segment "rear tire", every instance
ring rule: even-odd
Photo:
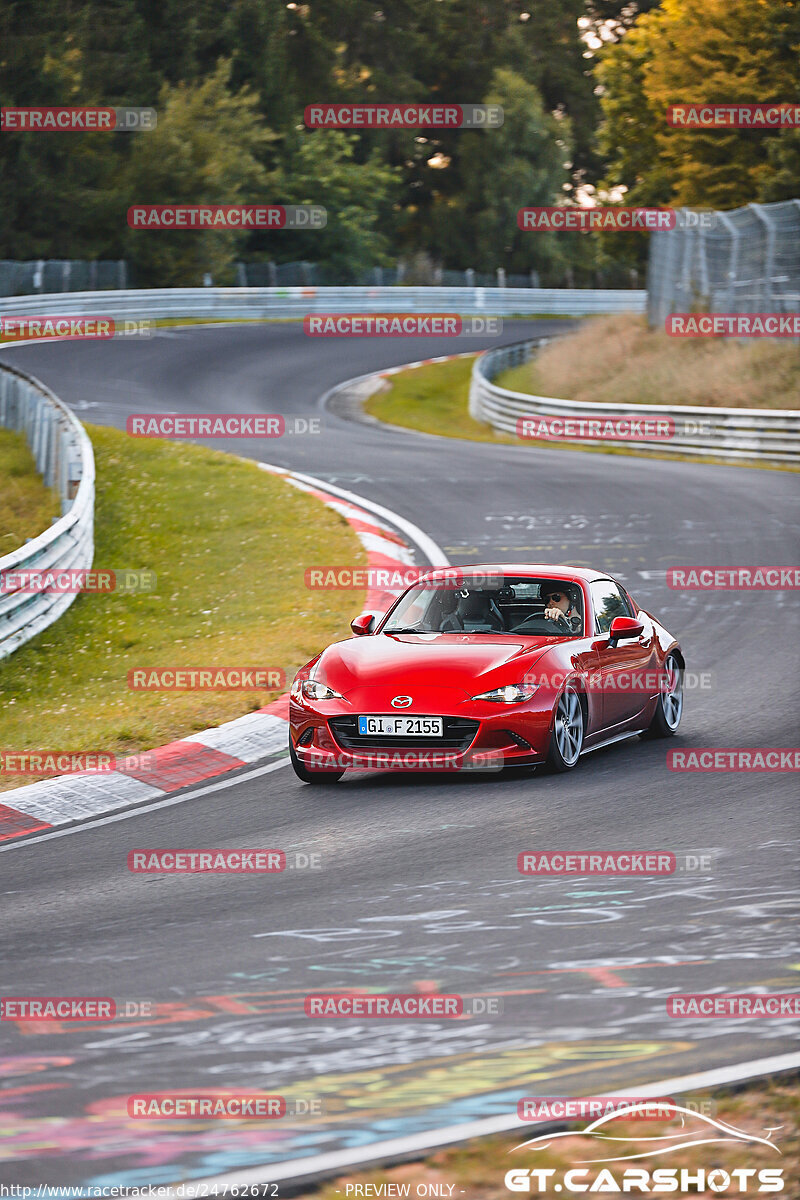
[[[343,775],[345,771],[310,770],[303,765],[296,753],[290,737],[289,744],[290,761],[296,775],[302,782],[313,785],[330,784],[337,782]]]
[[[548,768],[555,773],[563,773],[574,768],[579,760],[585,734],[585,722],[583,709],[579,695],[573,686],[567,685],[561,695],[557,704],[547,761]]]
[[[666,690],[660,691],[654,715],[648,728],[642,736],[647,739],[653,739],[669,737],[675,734],[681,721],[683,705],[683,668],[675,655],[669,654],[665,662],[665,670],[667,679]]]

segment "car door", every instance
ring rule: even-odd
[[[589,584],[595,625],[595,639],[594,646],[597,661],[595,687],[600,692],[602,723],[607,730],[634,719],[646,705],[651,694],[648,690],[650,679],[655,677],[657,666],[654,631],[651,623],[644,613],[635,614],[626,594],[612,579],[600,579]],[[611,622],[618,616],[635,616],[644,626],[642,634],[636,638],[621,640],[615,647],[609,644]]]

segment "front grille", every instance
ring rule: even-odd
[[[344,749],[366,749],[370,750],[398,748],[435,748],[460,751],[466,750],[474,739],[479,727],[479,721],[471,719],[450,717],[443,717],[443,727],[444,733],[442,737],[415,735],[404,737],[389,737],[382,741],[374,735],[359,735],[357,731],[357,716],[341,716],[330,719],[329,726],[337,742]]]

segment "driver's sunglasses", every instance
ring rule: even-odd
[[[560,601],[563,597],[563,593],[559,592],[548,594],[543,596],[543,600],[546,602],[554,601],[556,602]]]

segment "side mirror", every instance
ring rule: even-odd
[[[353,633],[357,636],[361,636],[369,634],[372,630],[375,618],[373,613],[365,612],[356,617],[351,621],[350,626]]]
[[[623,616],[618,616],[612,620],[609,632],[610,635],[609,642],[610,647],[616,647],[619,641],[638,637],[644,632],[644,627],[642,623],[635,618]]]

